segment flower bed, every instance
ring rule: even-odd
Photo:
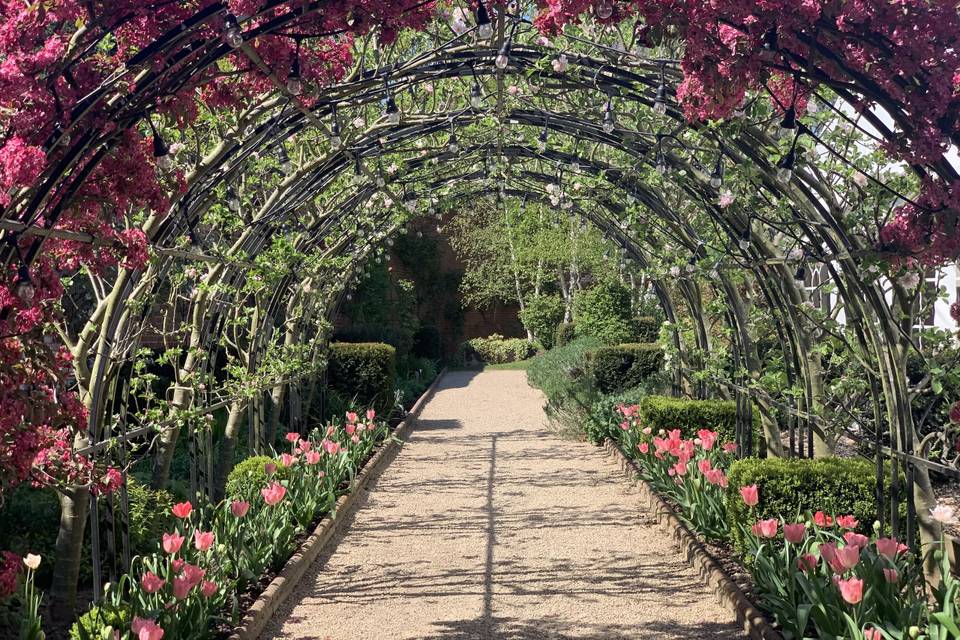
[[[960,583],[952,577],[943,539],[937,548],[924,550],[939,564],[942,581],[926,586],[915,551],[873,529],[870,536],[856,531],[860,523],[851,515],[808,511],[788,519],[778,517],[758,518],[756,509],[761,500],[760,489],[754,483],[729,492],[727,472],[733,459],[734,444],[719,442],[717,432],[701,428],[694,438],[684,438],[680,429],[656,431],[642,422],[637,405],[621,405],[616,411],[622,423],[615,439],[637,462],[645,481],[675,505],[683,522],[709,542],[726,545],[735,537],[743,540],[747,550],[740,556],[744,569],[750,573],[759,605],[775,620],[785,638],[849,638],[855,640],[902,640],[907,638],[960,639],[957,623]],[[952,510],[939,506],[932,515],[948,525],[956,520]],[[751,514],[749,527],[726,513],[734,506]]]

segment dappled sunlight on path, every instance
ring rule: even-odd
[[[354,511],[342,515],[347,521],[329,549],[309,572],[261,637],[312,640],[416,639],[459,640],[495,638],[623,640],[630,638],[668,638],[729,639],[741,637],[730,613],[720,607],[672,548],[614,465],[598,449],[587,444],[561,441],[546,429],[540,393],[527,386],[524,371],[491,371],[482,373],[454,372],[447,375],[426,407],[403,451]]]

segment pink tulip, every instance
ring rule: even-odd
[[[806,536],[806,523],[797,523],[793,524],[784,524],[784,536],[786,541],[792,544],[801,544]]]
[[[352,443],[357,444],[360,442],[360,438],[358,434],[355,434],[350,437]]]
[[[317,451],[308,451],[305,455],[305,460],[308,465],[314,465],[318,463],[321,458],[321,454]]]
[[[723,445],[723,451],[727,453],[732,453],[736,451],[737,447],[736,443],[732,442],[728,442]]]
[[[179,551],[186,537],[173,533],[171,534],[163,533],[162,538],[162,549],[168,554],[174,554]]]
[[[865,640],[884,640],[883,635],[878,629],[874,628],[865,628],[863,632]]]
[[[280,459],[282,466],[287,467],[293,466],[297,462],[297,458],[290,454],[284,453],[280,455]]]
[[[817,511],[814,515],[814,522],[819,528],[828,527],[833,525],[833,519],[830,515],[826,515],[821,511]]]
[[[698,468],[702,474],[707,474],[711,469],[711,461],[708,459],[702,459],[698,461]]]
[[[837,549],[836,553],[836,557],[839,563],[846,569],[850,569],[854,567],[859,563],[861,550],[860,548],[854,545],[848,545],[840,549]]]
[[[350,423],[345,426],[345,432],[349,435],[353,435],[356,429],[356,425],[352,423]]]
[[[888,568],[884,568],[883,571],[885,579],[888,583],[897,583],[899,580],[899,575],[897,569]]]
[[[233,515],[237,518],[243,518],[247,513],[251,504],[247,501],[234,500],[231,504],[231,511]]]
[[[339,452],[341,446],[337,442],[324,439],[321,444],[324,450],[327,454],[333,455]]]
[[[848,545],[853,545],[862,548],[869,546],[869,537],[851,531],[847,531],[843,536]]]
[[[900,543],[897,540],[889,538],[881,538],[876,541],[877,552],[881,555],[891,560],[895,559],[897,555]]]
[[[207,551],[212,545],[214,541],[214,532],[202,532],[199,530],[195,530],[194,535],[194,545],[197,550],[203,552]]]
[[[195,585],[186,578],[179,577],[174,579],[173,584],[173,593],[175,598],[179,600],[185,599]]]
[[[831,543],[824,543],[819,545],[819,552],[821,557],[828,563],[832,561],[836,558],[836,553],[837,549],[835,544]]]
[[[300,434],[296,432],[288,432],[285,436],[286,440],[291,443],[297,443],[300,438]]]
[[[740,493],[746,505],[751,506],[757,505],[759,500],[758,493],[758,488],[756,484],[752,485],[746,486],[740,488]]]
[[[643,429],[642,432],[645,435],[649,435],[652,433],[652,429],[651,427],[647,427]]]
[[[779,522],[775,517],[767,520],[760,520],[752,526],[752,532],[758,537],[771,539],[776,537],[779,525]]]
[[[373,421],[376,417],[376,413],[375,409],[371,408],[366,410],[366,417],[368,421]]]
[[[312,443],[308,440],[299,440],[299,450],[304,453],[311,451],[312,447]]]
[[[192,504],[189,502],[184,502],[176,504],[172,507],[172,512],[174,516],[181,519],[185,519],[189,517],[192,511]]]
[[[209,598],[216,594],[218,590],[216,583],[209,581],[204,581],[201,587],[201,593],[205,598]]]
[[[818,562],[816,556],[809,554],[804,554],[797,559],[797,567],[802,571],[811,572],[816,569]]]
[[[276,473],[278,466],[274,463],[264,463],[264,471],[266,475],[271,476]]]
[[[182,570],[182,577],[193,585],[199,584],[205,576],[206,571],[198,566],[190,564],[185,564]]]
[[[155,574],[149,571],[142,576],[141,581],[141,586],[145,592],[152,594],[158,592],[166,583],[165,581]]]
[[[649,451],[649,444],[645,442],[638,445],[638,447],[639,451],[643,454],[647,454]]]
[[[622,430],[627,431],[630,429],[630,425],[629,421],[624,421],[620,422],[619,427]]]
[[[680,476],[686,475],[687,471],[687,465],[685,461],[680,461],[675,464],[673,468],[676,474]]]
[[[712,469],[705,473],[705,477],[711,484],[719,486],[722,488],[726,488],[728,484],[727,478],[722,469]]]
[[[836,521],[837,525],[844,529],[855,529],[860,523],[851,515],[847,515],[843,516],[837,516]]]
[[[837,585],[840,591],[842,598],[848,603],[853,605],[858,603],[862,600],[863,594],[863,580],[856,578],[850,578],[846,580],[838,580]]]
[[[284,497],[286,493],[286,488],[274,481],[270,486],[261,489],[261,494],[266,504],[272,506],[280,502]]]
[[[705,451],[712,449],[718,437],[717,432],[704,429],[698,431],[698,435],[701,445]]]
[[[136,635],[136,640],[162,640],[164,634],[164,630],[152,620],[135,616],[131,624],[131,632]]]
[[[347,422],[352,424],[357,422],[358,420],[358,415],[354,412],[347,412],[346,415],[345,413]]]
[[[185,564],[186,564],[185,560],[177,558],[173,560],[171,564],[172,569],[174,574],[179,573],[182,569]]]

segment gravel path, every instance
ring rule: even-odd
[[[449,372],[422,414],[407,445],[352,512],[345,513],[346,524],[261,637],[308,640],[389,640],[566,639],[621,640],[631,638],[741,639],[731,614],[720,607],[658,530],[615,466],[594,446],[560,440],[546,429],[541,395],[527,385],[524,371]]]

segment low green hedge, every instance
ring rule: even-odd
[[[661,396],[646,396],[639,404],[639,420],[644,427],[651,427],[655,433],[661,429],[667,430],[680,429],[684,438],[696,438],[698,429],[707,429],[718,431],[720,443],[735,441],[736,425],[736,405],[734,401],[711,400],[692,400]],[[753,444],[759,443],[760,432],[759,425],[759,412],[753,411]]]
[[[355,400],[356,404],[362,408],[372,406],[382,415],[388,415],[393,408],[396,383],[396,349],[390,345],[379,343],[331,343],[329,347],[328,386],[345,398]]]
[[[802,513],[821,511],[831,516],[852,514],[859,522],[859,532],[869,535],[876,517],[876,501],[874,493],[876,484],[876,464],[866,459],[837,458],[801,459],[769,458],[765,459],[747,458],[735,462],[728,471],[727,517],[734,545],[742,553],[748,549],[746,541],[741,538],[739,524],[748,527],[758,519],[782,517],[789,522]],[[759,502],[753,511],[743,502],[738,489],[755,484],[758,488]],[[889,495],[889,486],[885,486],[885,494]],[[887,472],[885,483],[890,479]]]
[[[286,479],[289,474],[288,469],[279,464],[275,459],[267,456],[254,456],[239,462],[230,472],[227,479],[225,491],[228,498],[249,500],[256,497],[260,490],[275,480],[280,481]],[[277,468],[276,472],[271,476],[266,473],[264,466],[269,463],[275,464]]]
[[[663,351],[656,343],[633,343],[599,348],[590,355],[591,368],[598,388],[604,394],[617,393],[638,385],[659,371],[663,362]]]
[[[505,338],[497,333],[485,338],[479,337],[468,340],[463,346],[464,357],[474,356],[478,360],[490,364],[500,364],[524,360],[530,357],[536,353],[536,346],[522,338]]]
[[[576,339],[576,325],[572,322],[567,322],[561,323],[557,326],[554,342],[554,347],[561,347],[566,345]]]
[[[605,395],[601,397],[594,403],[585,427],[586,436],[592,444],[601,445],[606,438],[615,436],[620,424],[623,420],[623,416],[616,411],[619,405],[636,405],[645,397],[649,395],[650,391],[645,384],[615,394]]]

